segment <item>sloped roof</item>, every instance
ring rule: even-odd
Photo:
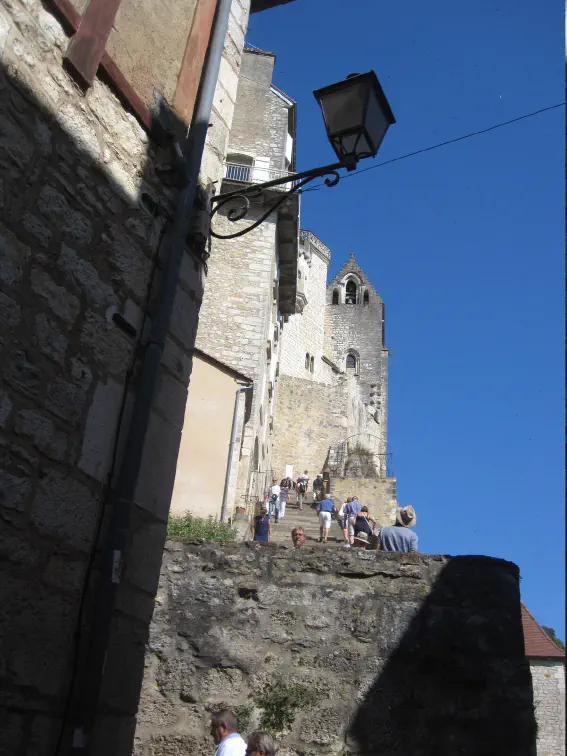
[[[378,295],[367,276],[357,263],[355,259],[354,253],[350,252],[348,261],[341,269],[328,285],[328,289],[341,281],[344,277],[350,273],[356,274],[360,279],[363,285],[367,286],[369,290]]]
[[[556,659],[565,660],[565,654],[549,637],[531,614],[523,603],[521,605],[521,614],[524,638],[525,654],[527,658]]]

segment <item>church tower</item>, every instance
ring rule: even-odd
[[[387,438],[387,401],[388,351],[385,345],[385,308],[384,303],[356,261],[352,252],[348,261],[327,287],[326,302],[326,352],[328,357],[343,371],[357,380],[362,401],[377,422],[381,439],[381,453],[386,454]]]

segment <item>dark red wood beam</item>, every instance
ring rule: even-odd
[[[107,41],[114,23],[121,0],[89,0],[86,10],[82,17],[77,30],[71,41],[65,57],[68,64],[85,87],[91,86],[96,76],[98,68],[105,52]]]

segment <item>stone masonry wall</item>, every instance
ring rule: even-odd
[[[538,724],[537,749],[537,756],[565,756],[566,751],[565,744],[566,737],[565,716],[565,667],[563,662],[556,660],[532,660],[530,664],[537,724]]]
[[[209,734],[210,711],[228,705],[237,711],[243,736],[260,727],[273,731],[279,741],[279,756],[330,754],[377,756],[493,756],[534,756],[535,727],[529,666],[524,656],[517,567],[507,562],[483,557],[448,557],[312,547],[297,550],[271,544],[204,545],[167,542],[146,657],[143,691],[137,722],[134,756],[211,753],[214,746]]]
[[[324,354],[325,298],[328,267],[329,262],[310,245],[312,251],[310,265],[306,267],[305,295],[308,301],[303,311],[290,316],[284,327],[282,335],[281,362],[280,373],[305,380],[326,382],[327,372],[321,358]],[[315,357],[314,370],[312,374],[305,367],[306,352]]]
[[[56,19],[36,0],[5,0],[0,8],[0,512],[0,597],[5,610],[0,625],[2,639],[0,727],[0,752],[14,756],[51,755],[60,736],[73,669],[83,650],[76,645],[78,612],[83,592],[87,597],[80,627],[88,631],[94,586],[100,570],[96,553],[89,573],[90,556],[105,536],[109,516],[107,492],[111,469],[117,470],[148,326],[162,272],[162,237],[174,207],[175,191],[165,189],[155,175],[156,150],[133,116],[126,113],[111,90],[99,80],[83,94],[64,70],[62,59],[68,40]],[[157,397],[154,403],[131,524],[133,537],[126,553],[113,624],[100,711],[91,751],[92,756],[127,756],[130,752],[141,677],[136,678],[147,635],[158,578],[204,279],[200,265],[187,252],[176,297],[171,329],[166,341]],[[209,146],[204,176],[219,179],[221,165]],[[236,1],[237,23],[242,41],[248,12]],[[121,330],[113,315],[121,314],[134,330]]]
[[[270,54],[257,53],[253,51],[246,51],[243,56],[235,113],[230,136],[230,153],[240,153],[255,158],[259,157],[270,158],[270,168],[285,169],[285,152],[288,129],[288,116],[289,106],[277,95],[270,90],[275,57]]]
[[[276,273],[276,220],[275,214],[253,231],[237,239],[215,239],[212,249],[197,338],[197,347],[254,380],[249,416],[242,432],[242,441],[239,450],[240,463],[236,488],[235,506],[244,506],[250,472],[249,465],[256,438],[259,444],[259,462],[264,470],[269,463],[271,444],[268,432],[270,399],[268,393],[271,367],[278,359],[277,349],[273,348],[269,359],[267,345],[273,334],[273,296]],[[226,234],[233,233],[251,224],[255,217],[254,213],[242,221],[230,224],[223,215],[216,215],[213,222],[216,231]]]
[[[281,375],[279,381],[274,433],[273,467],[277,474],[282,474],[286,464],[294,464],[294,470],[308,470],[311,476],[322,471],[330,446],[353,436],[365,443],[373,452],[381,453],[370,445],[377,436],[379,427],[368,413],[360,397],[356,379],[344,375],[335,377],[334,381],[328,385],[308,380]],[[384,465],[378,467],[380,474],[385,475]],[[376,459],[379,466],[381,461],[382,457]]]
[[[349,497],[356,495],[361,503],[368,506],[370,515],[376,520],[378,526],[382,527],[394,524],[397,503],[396,492],[396,478],[334,478],[331,482],[331,495],[334,501],[342,503]]]

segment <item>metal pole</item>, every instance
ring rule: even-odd
[[[224,488],[220,520],[222,522],[226,522],[227,516],[227,504],[229,483],[233,456],[237,425],[237,419],[240,393],[253,388],[253,384],[246,386],[241,386],[236,390],[230,441],[229,446],[229,451],[226,471]]]
[[[75,754],[86,754],[95,722],[97,706],[102,683],[117,589],[120,582],[125,548],[128,544],[130,517],[137,485],[146,435],[165,341],[169,328],[177,286],[191,220],[202,158],[229,20],[232,0],[218,0],[217,7],[191,125],[185,149],[188,184],[180,193],[169,239],[169,250],[151,330],[140,372],[139,383],[125,445],[124,457],[118,475],[117,485],[111,499],[112,511],[108,537],[104,549],[101,582],[91,629],[90,648],[81,677],[83,687],[77,691],[72,750]]]

